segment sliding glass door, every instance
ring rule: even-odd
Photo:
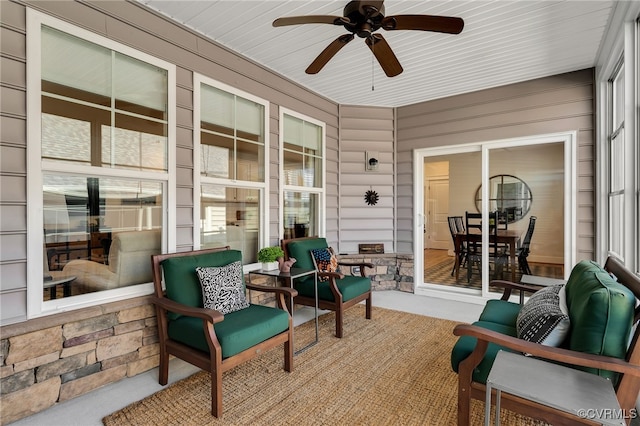
[[[482,143],[457,147],[426,149],[417,153],[416,160],[421,169],[419,178],[421,203],[416,203],[422,211],[415,211],[423,225],[416,233],[416,253],[422,253],[421,260],[416,256],[416,276],[423,279],[416,282],[416,292],[423,290],[448,291],[454,293],[490,297],[494,292],[489,283],[493,278],[520,282],[524,275],[563,279],[568,265],[573,264],[575,225],[571,223],[575,208],[573,151],[574,138],[572,133],[564,134]],[[480,214],[477,229],[467,218],[468,214]]]

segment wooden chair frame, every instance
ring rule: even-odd
[[[629,416],[633,413],[640,389],[640,326],[636,327],[626,355],[626,359],[588,354],[571,350],[541,345],[523,340],[480,327],[466,324],[455,326],[454,332],[456,336],[468,336],[475,337],[477,341],[474,351],[459,364],[458,379],[458,426],[466,426],[470,424],[470,411],[471,399],[476,399],[484,402],[486,398],[486,388],[484,384],[472,381],[473,372],[483,359],[489,343],[494,343],[518,352],[528,353],[536,357],[567,364],[608,370],[621,373],[621,377],[616,388],[616,394],[621,408]],[[581,424],[596,425],[597,423],[542,405],[503,392],[501,398],[501,407],[558,426]],[[605,269],[616,276],[618,280],[635,294],[636,298],[640,298],[640,278],[625,268],[623,264],[613,257],[609,257],[605,264]],[[494,280],[490,286],[502,286],[505,290],[501,300],[508,300],[512,290],[534,292],[542,288],[537,286]],[[640,320],[640,308],[635,309],[634,324]],[[627,424],[632,420],[628,417]]]
[[[222,396],[222,374],[238,365],[255,357],[283,343],[284,349],[284,369],[288,372],[292,372],[294,351],[293,344],[293,323],[291,314],[287,308],[286,300],[292,298],[297,294],[296,290],[286,287],[271,287],[245,283],[247,289],[258,291],[275,293],[278,308],[282,309],[289,314],[289,326],[287,330],[233,356],[223,359],[221,346],[216,336],[214,325],[224,320],[224,315],[215,310],[184,305],[167,298],[162,287],[162,270],[161,263],[167,258],[196,255],[228,250],[229,246],[225,247],[177,253],[154,255],[151,258],[155,293],[151,300],[156,307],[160,348],[159,377],[159,384],[164,385],[168,384],[169,356],[173,355],[189,363],[209,372],[211,376],[211,414],[216,417],[221,417],[223,411]],[[209,353],[203,352],[171,339],[168,335],[168,323],[167,312],[171,312],[202,319],[204,333],[209,349]]]
[[[328,285],[336,301],[318,300],[318,308],[321,309],[334,311],[336,314],[336,331],[335,335],[339,338],[343,338],[343,323],[344,313],[346,309],[359,303],[365,300],[365,316],[368,320],[372,318],[372,294],[371,290],[347,301],[343,301],[343,297],[336,284],[336,280],[341,278],[340,274],[336,273],[318,271],[318,278],[323,277],[329,277]],[[371,263],[365,262],[339,262],[339,265],[347,267],[360,266],[360,275],[366,278],[364,267],[372,268],[375,266]],[[289,259],[288,244],[291,242],[313,239],[317,239],[319,237],[302,237],[282,240],[282,248],[285,254],[285,259]],[[294,303],[307,306],[315,306],[315,298],[299,295],[294,298]]]

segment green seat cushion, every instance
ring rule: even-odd
[[[343,302],[347,301],[363,294],[371,290],[371,281],[368,277],[354,276],[345,276],[344,278],[336,280],[337,287],[343,297]],[[299,295],[314,298],[314,287],[313,280],[296,280],[294,283],[294,288],[299,291]],[[336,301],[330,287],[330,283],[318,281],[318,300]]]
[[[632,326],[636,299],[631,291],[617,281],[607,272],[596,263],[591,261],[581,261],[573,268],[569,279],[566,285],[566,295],[571,325],[571,330],[569,340],[569,349],[592,354],[603,355],[621,358],[625,358]],[[608,371],[601,371],[593,369],[584,369],[602,376],[614,379],[616,375]]]
[[[203,298],[201,285],[195,267],[224,266],[236,261],[242,261],[242,253],[237,250],[224,250],[224,251],[170,258],[164,260],[161,264],[163,270],[166,289],[166,297],[172,300],[185,305],[193,307],[203,307]],[[170,312],[169,318],[174,319],[179,316]]]
[[[485,383],[492,366],[495,358],[499,350],[513,351],[499,345],[493,343],[489,343],[484,358],[474,371],[472,376],[474,382]],[[451,362],[452,368],[457,374],[459,364],[471,354],[475,348],[477,339],[469,336],[462,336],[457,341],[451,353]],[[516,337],[516,328],[491,322],[482,321],[478,321],[472,324],[510,336]]]
[[[504,325],[510,326],[515,328],[517,317],[523,305],[501,300],[489,300],[486,304],[481,315],[480,316],[479,321],[491,322]]]
[[[214,325],[214,329],[222,349],[222,358],[227,358],[234,355],[287,330],[289,326],[289,315],[283,310],[261,305],[250,305],[249,307],[232,313],[226,314],[223,321]],[[168,323],[168,334],[171,339],[202,351],[209,353],[209,349],[203,330],[203,320],[192,317],[183,316]]]

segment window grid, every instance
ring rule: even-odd
[[[256,263],[258,248],[265,239],[266,193],[266,141],[268,103],[236,89],[198,75],[195,84],[197,140],[195,149],[197,166],[195,196],[197,206],[194,210],[195,221],[198,225],[194,237],[197,246],[201,248],[227,245],[242,252],[244,266]]]

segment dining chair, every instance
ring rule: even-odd
[[[477,235],[482,235],[482,213],[465,212],[467,253],[466,257],[467,263],[467,280],[470,281],[473,270],[473,265],[477,264],[479,273],[481,273],[482,251],[482,243],[477,241]],[[494,265],[494,279],[501,273],[504,265],[508,263],[508,256],[501,244],[497,243],[498,229],[498,212],[490,212],[489,215],[489,259]]]
[[[482,230],[482,214],[469,212],[467,211],[465,215],[466,251],[467,273],[467,281],[469,282],[471,278],[474,264],[478,264],[478,272],[481,273],[481,269],[480,265],[482,260],[482,255],[481,244],[478,244],[477,240],[471,234],[481,234]]]
[[[528,263],[527,258],[530,252],[530,247],[532,236],[534,231],[537,218],[536,216],[531,216],[527,230],[522,244],[518,250],[516,254],[518,261],[519,268],[522,274],[531,275],[531,271]]]
[[[459,248],[456,243],[456,235],[460,234],[465,232],[465,228],[463,218],[462,216],[449,216],[448,221],[449,227],[453,242],[454,252],[458,252],[457,255],[457,264],[455,259],[454,264],[451,272],[451,276],[453,276],[456,270],[456,267],[462,266],[465,260],[466,254],[466,246],[464,242]]]
[[[508,228],[508,222],[509,222],[508,218],[508,214],[506,210],[500,211],[502,210],[498,210],[496,211],[497,217],[496,223],[498,224],[498,229],[507,230]]]

